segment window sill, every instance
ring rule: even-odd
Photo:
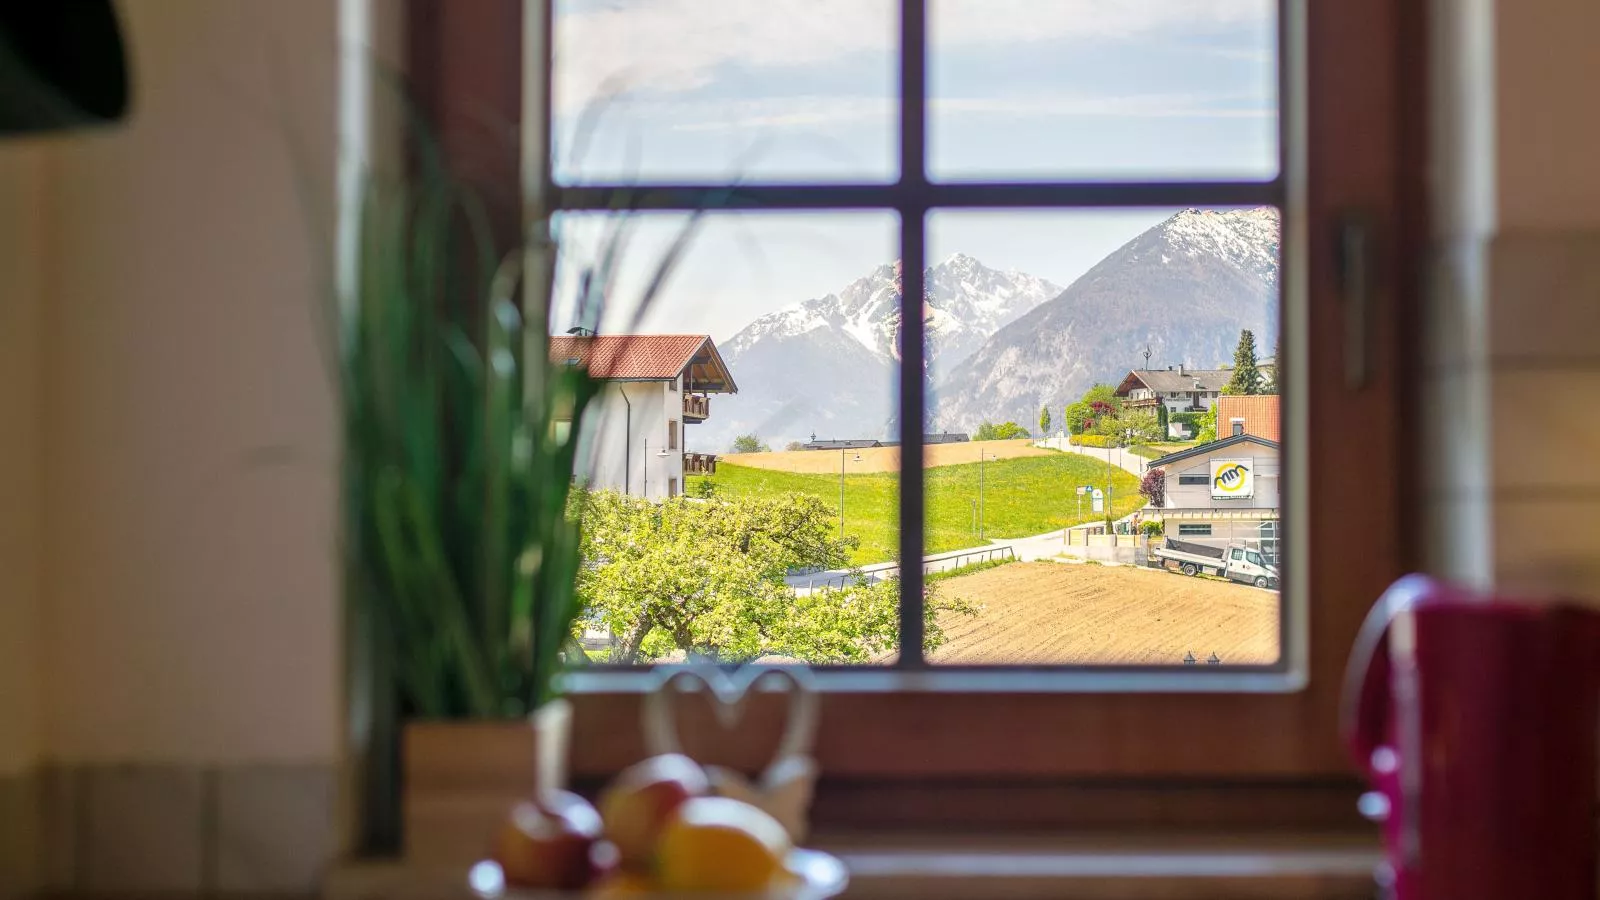
[[[1379,859],[1378,845],[1370,834],[1229,835],[1157,834],[1090,836],[920,836],[842,833],[820,836],[812,843],[845,859],[853,879],[846,897],[873,900],[982,898],[1021,900],[1067,897],[1084,900],[1240,898],[1244,900],[1341,900],[1374,896],[1373,869]],[[469,900],[463,871],[412,868],[403,863],[350,863],[335,870],[326,882],[322,897],[330,900]]]

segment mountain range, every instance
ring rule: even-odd
[[[1033,430],[1042,403],[1058,410],[1097,381],[1119,381],[1128,370],[1142,366],[1147,347],[1153,368],[1179,364],[1208,368],[1230,359],[1241,328],[1252,328],[1269,348],[1277,335],[1279,220],[1274,208],[1230,211],[1185,210],[1157,224],[1113,252],[1065,288],[1024,272],[996,270],[965,254],[956,254],[926,270],[926,316],[933,390],[927,424],[930,429],[971,432],[984,421],[1015,421]],[[755,433],[772,446],[809,438],[893,438],[900,285],[895,264],[885,264],[833,294],[804,301],[757,318],[720,347],[740,393],[715,398],[711,417],[686,435],[695,449],[724,452],[736,434]]]

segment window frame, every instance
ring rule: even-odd
[[[1417,557],[1409,522],[1416,483],[1401,442],[1412,435],[1398,414],[1406,397],[1402,349],[1414,344],[1416,262],[1425,230],[1424,23],[1421,0],[1288,1],[1282,5],[1284,161],[1281,183],[930,184],[915,177],[925,150],[926,108],[922,96],[904,103],[900,182],[890,185],[744,185],[723,195],[730,210],[904,207],[918,214],[945,207],[1015,208],[1282,204],[1285,251],[1300,254],[1299,266],[1284,266],[1284,295],[1300,291],[1300,321],[1286,323],[1282,379],[1295,403],[1285,405],[1285,510],[1306,510],[1290,533],[1296,561],[1289,577],[1306,617],[1303,632],[1286,631],[1303,672],[1210,671],[1187,687],[1140,685],[1132,671],[1020,666],[998,673],[909,664],[888,680],[871,673],[822,672],[826,698],[815,752],[828,778],[870,784],[970,785],[973,779],[1206,781],[1287,777],[1317,783],[1348,777],[1335,716],[1346,653],[1367,605]],[[519,190],[526,210],[597,209],[614,199],[606,185],[556,186],[548,165],[549,92],[522,91],[530,74],[547,86],[552,34],[549,2],[484,4],[410,0],[448,23],[432,39],[440,48],[424,99],[447,108],[458,102],[481,120],[485,104],[523,124],[513,180],[504,165],[491,166],[490,182]],[[638,678],[602,676],[575,696],[573,772],[579,778],[599,778],[640,757]],[[1376,238],[1384,265],[1376,272],[1364,344],[1370,371],[1364,385],[1346,385],[1346,345],[1325,336],[1344,335],[1348,322],[1337,279],[1336,224],[1346,210],[1359,210],[1382,226]],[[764,761],[781,722],[779,697],[753,698],[743,727],[706,750],[707,759],[753,769]],[[904,0],[902,74],[926,83],[925,1]],[[697,209],[708,186],[659,185],[632,195],[646,209]],[[502,62],[508,33],[533,53],[520,53],[516,96],[507,104],[504,82],[485,92],[480,74]],[[924,231],[903,220],[905,294],[920,293],[926,264]],[[505,151],[503,132],[453,135],[444,124],[446,156]],[[902,636],[920,647],[919,573],[908,577]],[[921,552],[922,496],[903,505],[902,551]],[[908,378],[900,396],[901,421],[920,421],[924,385]],[[921,433],[903,444],[902,485],[921,475]],[[924,355],[921,319],[907,317],[907,367],[915,371]],[[715,731],[709,711],[692,697],[680,699],[689,728]],[[491,30],[497,50],[485,60],[483,37]],[[1362,420],[1359,436],[1338,426]],[[901,191],[923,192],[895,204]]]

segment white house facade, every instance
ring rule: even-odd
[[[715,473],[716,455],[694,450],[691,425],[703,422],[711,415],[712,394],[736,394],[737,388],[715,345],[708,335],[580,335],[552,337],[550,350],[552,362],[583,367],[607,383],[588,413],[578,449],[577,478],[592,488],[617,490],[638,497],[661,499],[683,494],[687,476]]]
[[[1232,375],[1230,370],[1195,370],[1179,365],[1172,368],[1156,370],[1131,370],[1114,392],[1123,402],[1125,408],[1155,410],[1156,405],[1165,405],[1169,413],[1204,412],[1214,406]]]
[[[1171,538],[1218,547],[1239,541],[1258,547],[1271,564],[1278,565],[1280,542],[1280,509],[1281,473],[1279,445],[1274,441],[1247,433],[1204,444],[1149,461],[1149,468],[1165,472],[1165,496],[1161,507],[1147,506],[1144,517],[1164,519],[1165,534]]]

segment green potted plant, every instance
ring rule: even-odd
[[[478,842],[504,809],[504,794],[430,793],[432,785],[516,755],[529,790],[563,786],[571,708],[561,696],[561,673],[586,659],[574,636],[582,610],[575,585],[580,560],[579,435],[601,384],[581,368],[549,360],[548,283],[524,283],[519,269],[529,251],[553,260],[551,245],[495,247],[481,202],[464,186],[436,171],[421,178],[384,182],[368,176],[361,205],[359,273],[340,305],[339,368],[343,423],[343,554],[355,666],[367,683],[351,701],[370,724],[361,816],[405,826],[406,856],[452,856],[451,839]],[[600,322],[601,293],[622,242],[620,225],[601,249],[598,269],[584,273],[578,317],[592,331]],[[686,241],[687,226],[660,265],[640,309],[657,290]],[[399,768],[383,748],[404,747]],[[541,221],[528,233],[549,233]]]

